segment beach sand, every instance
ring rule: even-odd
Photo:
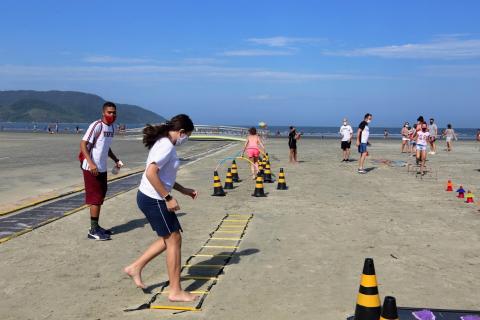
[[[218,161],[240,150],[240,144],[181,168],[178,177],[179,183],[199,189],[200,197],[194,201],[178,195],[183,233],[183,254],[184,260],[200,248],[225,214],[254,214],[239,250],[250,254],[241,256],[227,267],[205,301],[201,312],[178,314],[174,317],[189,319],[344,319],[353,314],[364,258],[374,257],[381,297],[394,295],[399,306],[466,309],[479,309],[480,285],[480,213],[478,204],[466,204],[444,189],[448,178],[458,187],[459,182],[479,196],[480,154],[477,143],[459,141],[450,155],[443,151],[429,158],[429,165],[435,173],[422,180],[407,172],[407,168],[388,166],[384,160],[411,160],[407,155],[399,153],[399,141],[373,140],[367,165],[372,170],[366,175],[356,174],[357,162],[341,163],[340,143],[336,140],[303,139],[299,143],[299,165],[287,164],[288,152],[286,139],[270,139],[267,144],[275,174],[284,166],[289,191],[278,191],[275,184],[266,184],[267,199],[250,197],[254,187],[246,163],[239,163],[242,182],[224,198],[211,197],[213,169]],[[106,227],[113,227],[116,232],[112,241],[98,242],[87,240],[88,212],[84,210],[14,239],[0,245],[0,308],[3,319],[172,319],[172,311],[149,310],[127,313],[122,310],[147,302],[151,296],[134,287],[133,283],[121,270],[142,252],[156,237],[135,204],[136,189],[106,201],[100,221]],[[167,279],[164,255],[160,256],[144,269],[144,281],[149,285],[158,285]],[[224,167],[220,174],[223,183],[226,171]],[[119,157],[123,147],[118,143]]]

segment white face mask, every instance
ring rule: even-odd
[[[371,121],[372,120],[367,120],[365,121],[369,124]]]
[[[345,122],[344,120],[343,125],[346,126],[347,124],[346,120]]]
[[[180,136],[176,141],[175,146],[179,146],[187,142],[189,137],[189,136],[185,134],[184,136]]]

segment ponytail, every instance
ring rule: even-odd
[[[159,125],[153,125],[147,124],[143,131],[143,144],[150,150],[156,142],[160,139],[168,136],[169,131],[179,131],[183,129],[186,132],[191,132],[195,129],[192,121],[188,115],[183,114],[179,114],[171,119],[171,120]]]

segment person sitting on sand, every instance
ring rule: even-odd
[[[251,166],[252,178],[255,179],[258,172],[258,162],[260,154],[260,151],[264,152],[265,148],[260,137],[258,136],[256,128],[253,127],[248,130],[249,133],[243,149],[242,156],[246,151],[248,157],[252,163]]]
[[[422,122],[421,126],[421,130],[417,133],[416,154],[417,161],[420,163],[420,174],[423,175],[425,174],[425,170],[426,152],[430,134],[428,131],[427,124]]]
[[[145,216],[158,237],[138,259],[124,269],[124,272],[130,276],[138,287],[145,288],[141,275],[143,269],[150,261],[166,250],[167,269],[169,280],[168,299],[173,302],[190,301],[197,300],[197,296],[182,290],[180,279],[181,267],[181,246],[182,238],[180,233],[182,229],[175,212],[180,209],[178,202],[169,192],[174,189],[194,200],[197,196],[197,190],[186,188],[175,181],[180,162],[176,152],[176,147],[186,142],[194,129],[193,121],[186,115],[179,114],[164,124],[155,126],[149,125],[143,130],[143,143],[150,150],[147,159],[146,168],[141,181],[137,195],[137,202],[138,206]]]
[[[446,137],[447,150],[448,152],[452,151],[452,143],[453,139],[458,140],[457,136],[451,124],[447,124],[447,129],[443,132],[443,136]]]

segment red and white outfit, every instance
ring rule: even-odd
[[[429,140],[430,134],[430,132],[426,131],[425,132],[421,131],[418,131],[417,134],[417,141],[416,146],[417,150],[422,151],[426,151],[427,149],[427,145]]]
[[[113,140],[114,134],[114,129],[113,125],[107,125],[101,120],[97,120],[90,125],[82,139],[83,141],[87,141],[87,148],[90,152],[90,156],[92,160],[97,167],[99,175],[95,176],[89,171],[90,168],[86,159],[83,160],[81,166],[83,173],[85,185],[85,200],[86,204],[95,205],[102,205],[107,191],[107,162],[109,150]]]

